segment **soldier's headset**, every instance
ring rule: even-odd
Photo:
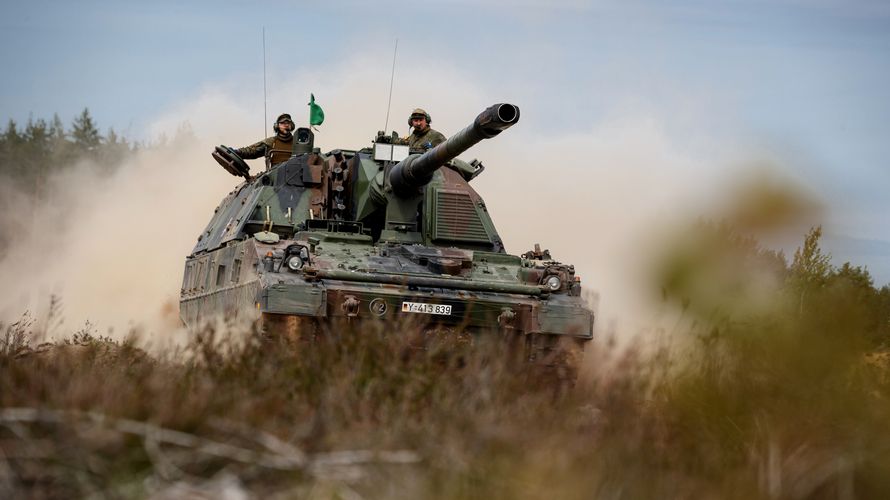
[[[409,128],[413,127],[412,122],[414,116],[418,115],[418,113],[412,113],[409,117],[408,124]],[[423,115],[426,119],[428,125],[431,124],[431,118],[429,114],[428,113],[424,113]]]
[[[277,134],[279,134],[279,123],[286,120],[291,122],[292,128],[296,127],[290,115],[288,114],[281,114],[278,118],[273,124],[273,131]]]

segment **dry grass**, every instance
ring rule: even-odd
[[[341,327],[305,348],[253,332],[240,332],[239,342],[208,329],[182,350],[149,355],[130,342],[116,342],[82,333],[67,342],[31,347],[25,324],[9,326],[0,350],[0,491],[4,497],[173,497],[248,493],[257,497],[366,498],[588,498],[592,497],[835,498],[876,497],[890,491],[885,472],[890,464],[890,437],[882,430],[890,414],[888,383],[877,365],[846,351],[836,356],[803,350],[791,338],[738,342],[726,338],[743,332],[713,333],[678,350],[642,357],[637,348],[618,354],[602,342],[588,347],[588,367],[573,389],[562,391],[506,359],[503,339],[482,339],[456,350],[417,349],[417,340],[374,324],[357,331]]]

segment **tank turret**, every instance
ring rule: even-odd
[[[484,139],[491,138],[518,122],[520,114],[518,106],[502,103],[493,105],[478,115],[471,124],[439,145],[420,155],[412,155],[398,163],[390,172],[389,181],[393,191],[397,196],[404,197],[416,195],[419,188],[429,183],[435,171]]]

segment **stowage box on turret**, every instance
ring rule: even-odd
[[[485,168],[477,161],[467,163],[455,158],[480,141],[497,135],[519,121],[519,108],[510,104],[497,104],[483,111],[473,123],[443,143],[421,155],[380,132],[372,147],[355,151],[342,149],[323,154],[313,145],[313,131],[302,127],[294,133],[294,153],[290,159],[252,177],[246,164],[229,148],[219,146],[212,155],[228,172],[247,179],[222,201],[186,261],[180,303],[181,319],[190,327],[213,316],[258,313],[265,323],[275,323],[290,318],[325,320],[343,318],[395,320],[402,316],[478,331],[497,330],[525,335],[531,345],[544,346],[566,341],[579,345],[592,338],[594,316],[580,296],[581,285],[573,266],[557,262],[538,247],[520,256],[507,254],[481,197],[468,183]]]

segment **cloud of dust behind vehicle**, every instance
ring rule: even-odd
[[[519,126],[470,150],[463,159],[481,158],[488,170],[472,183],[484,198],[509,251],[518,255],[539,242],[561,261],[575,264],[586,290],[597,296],[600,324],[622,318],[635,322],[648,319],[643,262],[654,252],[652,235],[717,200],[731,177],[730,160],[715,169],[713,159],[672,143],[669,121],[653,112],[617,110],[583,130],[556,136],[539,120],[542,107],[516,88],[502,92],[474,80],[458,68],[441,61],[415,69],[426,76],[423,86],[396,85],[388,128],[407,135],[406,115],[415,107],[424,107],[433,115],[433,127],[450,136],[465,126],[483,109],[494,102],[516,102],[523,112]],[[109,176],[89,174],[96,167],[82,163],[51,179],[51,200],[40,206],[27,199],[17,201],[16,238],[0,266],[6,285],[0,297],[2,320],[13,321],[26,309],[39,312],[49,294],[61,296],[67,325],[91,321],[103,333],[109,326],[122,333],[133,324],[160,331],[178,323],[177,305],[183,262],[220,199],[240,182],[214,163],[209,153],[217,143],[241,147],[271,134],[269,123],[261,133],[262,109],[256,93],[236,83],[205,87],[199,94],[162,110],[149,131],[152,137],[172,137],[167,143],[138,151]],[[282,112],[291,112],[298,126],[306,126],[308,95],[313,91],[327,118],[316,134],[316,145],[323,151],[366,147],[385,123],[389,68],[358,67],[359,58],[321,69],[277,76],[269,98],[268,120]],[[250,161],[252,173],[263,169],[262,159]],[[188,133],[176,133],[187,123]]]

